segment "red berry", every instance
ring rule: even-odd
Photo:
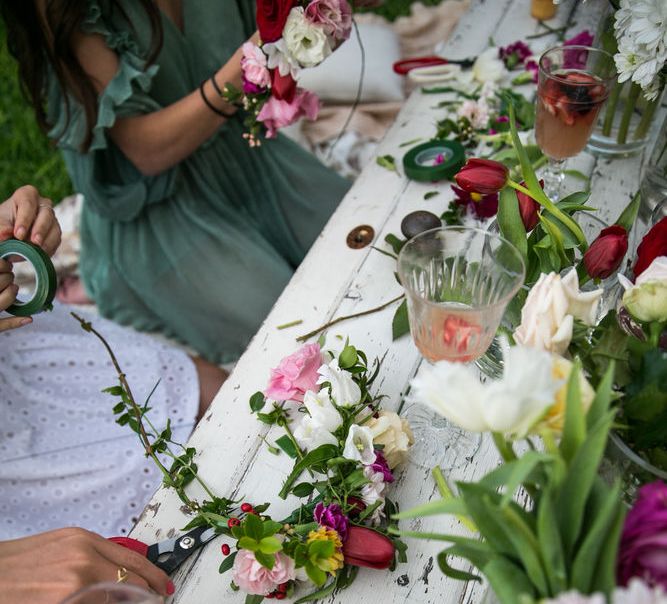
[[[230,551],[230,546],[227,544],[223,544],[221,547],[222,554],[226,556],[229,555]]]
[[[275,597],[274,593],[269,593],[271,594],[266,594],[264,597],[267,599],[273,599]]]
[[[278,600],[282,600],[286,598],[286,593],[279,592],[275,594],[275,598]]]
[[[288,583],[286,582],[281,584],[280,584],[277,589],[278,592],[284,593],[287,591],[288,587]]]
[[[232,517],[233,518],[229,518],[228,523],[227,522],[229,528],[232,528],[239,525],[240,524],[240,520],[238,518]]]
[[[242,504],[240,508],[242,512],[247,513],[251,512],[253,510],[253,506],[249,503],[246,502]]]

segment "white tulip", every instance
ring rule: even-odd
[[[623,299],[623,305],[633,317],[642,322],[667,321],[667,256],[658,256],[652,262],[636,279],[634,285],[621,274],[618,279],[626,290]]]

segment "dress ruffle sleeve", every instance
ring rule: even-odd
[[[161,109],[160,104],[149,95],[152,81],[160,68],[156,65],[147,66],[132,31],[116,29],[109,19],[105,17],[100,4],[105,0],[89,0],[88,10],[82,25],[84,33],[101,35],[109,48],[118,55],[119,64],[117,73],[98,98],[98,116],[92,131],[92,139],[89,149],[83,153],[82,145],[86,137],[86,117],[81,105],[71,98],[68,105],[54,77],[50,80],[49,105],[52,128],[49,134],[63,151],[77,191],[86,191],[85,201],[93,211],[109,219],[125,221],[134,219],[142,210],[145,205],[161,201],[171,193],[174,185],[175,168],[154,176],[143,176],[108,136],[108,131],[119,118],[145,114]]]

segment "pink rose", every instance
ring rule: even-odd
[[[241,60],[241,64],[244,80],[259,87],[264,88],[269,87],[271,80],[270,73],[267,67],[267,58],[260,47],[250,42],[245,42],[242,47],[243,56]]]
[[[266,102],[257,116],[257,120],[262,122],[267,129],[266,138],[274,138],[277,134],[277,130],[293,123],[300,118],[304,116],[311,120],[316,119],[319,109],[319,99],[314,93],[298,88],[296,94],[291,102],[285,101],[272,96]],[[276,400],[286,400],[278,398]]]
[[[303,401],[305,392],[309,390],[318,392],[317,381],[319,377],[318,370],[322,364],[321,351],[318,343],[306,345],[291,355],[283,359],[277,368],[272,369],[271,376],[268,387],[264,393],[269,398],[282,401],[289,400]]]
[[[275,591],[280,584],[295,579],[295,561],[281,552],[275,553],[275,563],[271,570],[261,565],[255,558],[254,553],[248,550],[240,549],[235,558],[233,568],[233,581],[244,593],[259,595],[266,595]]]
[[[313,23],[320,24],[327,35],[332,37],[339,42],[348,39],[351,31],[352,23],[352,13],[351,8],[347,0],[312,0],[305,10],[306,17]]]

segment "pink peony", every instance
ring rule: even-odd
[[[641,488],[636,502],[626,518],[619,548],[617,575],[620,585],[627,585],[631,577],[639,577],[651,585],[660,585],[667,589],[667,486],[661,481],[656,481]]]
[[[275,553],[275,563],[271,570],[261,565],[256,559],[252,551],[241,549],[236,555],[232,571],[234,583],[245,593],[259,595],[266,595],[275,591],[280,584],[295,579],[295,569],[294,560],[281,552]]]
[[[318,392],[317,381],[319,377],[318,370],[322,364],[321,351],[318,343],[306,345],[291,355],[282,359],[278,367],[272,370],[268,387],[264,393],[266,397],[279,401],[290,400],[303,401],[305,392],[309,390]]]
[[[294,98],[290,103],[272,96],[266,102],[257,116],[257,120],[262,122],[267,129],[266,138],[274,138],[277,134],[277,130],[293,123],[300,118],[304,116],[311,120],[315,119],[319,111],[319,99],[313,92],[298,89]]]
[[[271,82],[270,72],[267,67],[267,58],[260,47],[250,42],[247,42],[242,45],[243,56],[241,60],[244,81],[261,88],[265,88],[269,86]]]
[[[349,38],[352,25],[352,13],[351,8],[347,0],[312,0],[305,10],[306,17],[313,23],[321,24],[324,31],[327,35],[333,37],[337,42],[341,42]]]

